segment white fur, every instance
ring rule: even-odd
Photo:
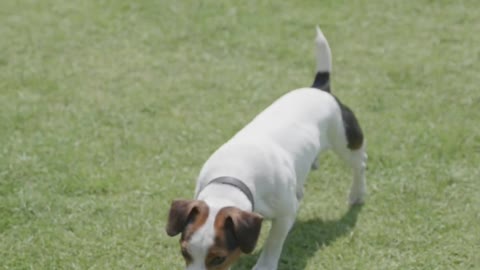
[[[303,196],[303,188],[309,172],[318,155],[328,149],[332,149],[353,168],[353,182],[349,200],[352,204],[362,202],[366,191],[364,172],[366,156],[364,147],[354,151],[347,148],[347,142],[339,105],[329,93],[314,88],[301,88],[290,92],[280,98],[262,112],[231,139],[214,152],[204,165],[197,180],[196,198],[205,201],[210,207],[209,217],[205,223],[193,236],[190,242],[190,251],[194,258],[194,263],[188,269],[206,269],[202,263],[205,255],[213,240],[213,223],[218,210],[226,206],[234,206],[246,211],[252,210],[251,205],[244,193],[231,185],[214,184],[206,186],[209,181],[219,176],[230,176],[242,180],[251,190],[254,197],[255,207],[254,211],[272,220],[272,228],[254,270],[269,270],[276,269],[284,241],[295,220],[300,201]],[[317,28],[316,48],[317,56],[317,71],[331,71],[331,55],[329,45],[321,31]]]
[[[331,56],[331,51],[328,43],[323,33],[319,27],[317,25],[316,30],[317,35],[315,41],[316,43],[316,55],[317,71],[330,71],[330,73],[332,69]]]

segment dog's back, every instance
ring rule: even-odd
[[[317,73],[312,87],[296,89],[282,96],[258,115],[253,120],[213,154],[205,164],[198,179],[197,189],[211,179],[226,175],[242,179],[255,193],[257,204],[256,210],[267,217],[276,215],[276,209],[272,209],[272,203],[265,201],[277,199],[267,195],[272,194],[284,194],[288,196],[298,197],[302,195],[304,182],[318,153],[332,147],[332,144],[348,144],[341,118],[341,109],[335,97],[330,94],[330,82],[331,60],[330,49],[321,31],[317,28],[316,48],[317,62]],[[277,203],[280,209],[288,206]],[[290,207],[298,207],[294,205],[289,201]]]

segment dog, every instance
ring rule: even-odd
[[[243,254],[251,253],[256,245],[264,218],[271,220],[271,228],[260,256],[253,268],[255,270],[273,270],[277,268],[283,245],[289,231],[294,223],[304,191],[304,184],[310,171],[316,168],[319,155],[330,148],[353,169],[353,181],[349,195],[350,205],[363,204],[366,193],[365,171],[367,158],[363,133],[353,111],[331,94],[330,80],[331,66],[331,50],[323,33],[317,25],[316,32],[316,75],[312,86],[293,90],[281,97],[268,107],[211,155],[202,168],[198,176],[194,200],[179,199],[172,202],[165,231],[170,236],[181,234],[180,241],[181,253],[185,260],[187,270],[221,270],[230,269],[231,265]]]

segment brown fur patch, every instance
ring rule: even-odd
[[[214,243],[209,249],[205,261],[208,270],[226,270],[240,257],[242,253],[249,253],[253,251],[261,229],[262,217],[255,213],[243,211],[234,207],[225,207],[220,210],[215,218],[214,227],[215,234]],[[178,200],[173,202],[170,211],[167,227],[167,232],[171,237],[181,232],[180,244],[181,251],[187,265],[192,264],[192,257],[188,251],[189,247],[189,242],[192,236],[200,227],[204,225],[208,217],[209,211],[209,207],[205,202],[197,200]],[[215,263],[216,260],[220,260],[220,263]]]
[[[262,219],[258,214],[247,212],[234,207],[225,207],[219,211],[215,219],[214,227],[215,235],[214,244],[208,251],[205,261],[206,269],[215,269],[222,270],[227,269],[243,254],[242,249],[250,252],[254,247],[258,238]],[[218,265],[212,265],[212,261],[217,257],[225,257],[225,261]]]
[[[205,259],[205,264],[209,270],[212,269],[226,270],[240,257],[242,253],[238,245],[239,244],[234,243],[232,232],[229,232],[230,228],[225,224],[227,219],[231,213],[224,208],[219,211],[215,219],[214,228],[215,235],[214,244],[209,249],[207,255]],[[217,257],[225,257],[225,260],[222,264],[214,266],[210,263]]]
[[[192,212],[195,208],[197,212],[193,218],[190,224],[187,224],[187,225],[183,231],[181,237],[181,241],[188,241],[195,232],[205,223],[208,217],[209,212],[209,208],[207,204],[205,202],[197,200],[198,201],[194,201],[194,203],[192,207]]]
[[[181,246],[181,253],[185,260],[187,265],[192,262],[192,258],[188,251],[188,242],[191,237],[207,220],[209,212],[209,207],[204,201],[196,200],[177,200],[172,203],[167,226],[167,232],[171,237],[181,232],[180,244]]]
[[[232,251],[224,252],[227,250],[225,249],[217,246],[213,246],[208,250],[208,254],[206,258],[205,259],[205,264],[209,270],[225,270],[230,268],[235,261],[242,255],[242,252],[239,247]],[[222,264],[215,266],[209,266],[210,262],[217,257],[226,257],[224,262]]]
[[[185,231],[186,227],[195,223],[203,222],[202,225],[208,216],[208,206],[205,202],[198,200],[176,200],[172,202],[170,210],[167,224],[166,231],[169,236],[174,236],[180,233]]]

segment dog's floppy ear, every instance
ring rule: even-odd
[[[203,201],[195,200],[174,200],[171,205],[167,224],[166,231],[169,236],[175,236],[184,231],[187,225],[194,222],[197,217],[200,213],[208,215],[208,206]],[[207,213],[204,212],[207,211]]]
[[[217,217],[219,219],[223,219],[223,224],[224,230],[229,231],[233,234],[235,242],[243,253],[251,253],[254,249],[258,240],[261,229],[263,218],[259,215],[255,213],[251,212],[244,211],[234,207],[226,207],[221,209]],[[217,222],[222,222],[218,219]]]

